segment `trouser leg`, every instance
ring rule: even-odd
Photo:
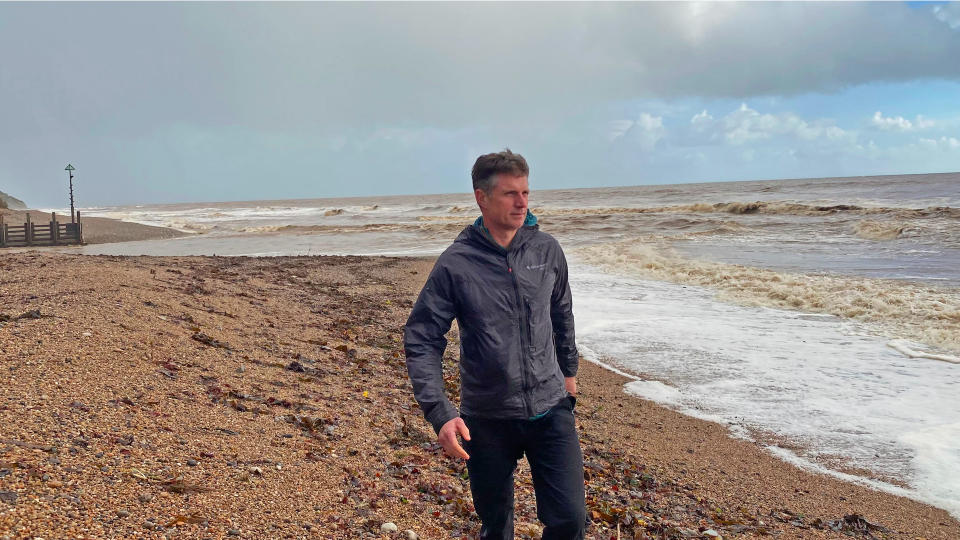
[[[464,441],[464,447],[471,458],[466,461],[475,509],[482,522],[480,539],[513,540],[514,528],[514,473],[518,460],[522,454],[510,422],[484,419],[463,418],[471,434],[471,441]]]
[[[543,540],[579,540],[584,538],[586,513],[583,477],[583,460],[572,409],[567,407],[559,407],[549,415],[534,422],[527,436],[526,454],[530,464],[537,502],[537,516],[544,525]]]

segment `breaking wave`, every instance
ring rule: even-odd
[[[373,223],[375,224],[352,225],[286,225],[245,227],[235,231],[242,233],[283,233],[300,234],[323,233],[349,233],[372,232],[394,232],[429,233],[459,231],[465,226],[461,223]]]
[[[708,287],[717,290],[719,299],[746,305],[761,306],[827,314],[872,324],[888,337],[911,339],[956,353],[960,351],[960,290],[912,284],[888,280],[820,274],[795,274],[731,264],[694,260],[683,257],[666,244],[639,239],[582,247],[575,252],[585,262],[599,266],[607,271],[643,278]]]
[[[862,220],[853,225],[853,231],[855,235],[861,238],[869,240],[892,240],[898,238],[911,228],[910,224],[903,222],[884,222],[869,220]]]
[[[550,216],[596,214],[669,213],[725,213],[742,215],[749,214],[822,216],[831,214],[846,213],[853,215],[864,215],[887,214],[904,219],[926,217],[943,217],[960,219],[960,208],[948,207],[908,208],[880,207],[868,207],[846,204],[824,205],[815,205],[778,201],[758,201],[748,202],[699,203],[680,205],[653,207],[598,207],[576,208],[548,208],[540,207],[532,209],[533,213],[539,216]]]

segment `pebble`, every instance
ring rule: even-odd
[[[155,497],[151,494],[149,493],[141,493],[138,497],[139,501],[142,503],[149,503]]]
[[[198,464],[198,462],[196,460],[192,459],[188,459],[186,463],[187,463],[188,466],[193,467],[197,466]]]
[[[249,468],[249,472],[256,475],[261,476],[263,475],[263,470],[259,467],[254,466]]]
[[[702,532],[703,535],[706,536],[713,538],[720,538],[720,536],[718,532],[713,529],[708,529]]]
[[[148,520],[143,523],[142,527],[149,530],[153,530],[156,526],[156,524],[152,521]]]
[[[100,470],[105,473],[109,472],[109,470],[110,470],[108,466],[102,466]]]
[[[409,529],[405,531],[404,532],[407,540],[418,540],[418,536],[413,530]]]
[[[239,536],[240,534],[240,530],[238,529],[229,529],[228,531],[228,535],[233,536]]]
[[[380,529],[382,533],[393,533],[398,531],[397,525],[391,522],[386,522],[381,525]]]
[[[130,512],[125,510],[118,510],[116,513],[118,517],[123,518],[130,516]]]

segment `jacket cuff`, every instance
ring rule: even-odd
[[[437,406],[436,410],[431,412],[430,417],[426,419],[432,426],[436,434],[439,434],[440,429],[449,421],[459,416],[458,412],[450,402],[447,401]]]
[[[560,369],[564,377],[575,377],[578,371],[579,363],[579,359],[575,358],[572,362],[560,365]]]

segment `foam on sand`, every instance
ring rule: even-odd
[[[574,256],[570,258],[578,343],[584,357],[635,374],[624,390],[688,415],[725,424],[733,435],[757,441],[774,451],[789,449],[789,458],[835,475],[856,474],[859,482],[889,490],[900,484],[906,489],[893,491],[943,508],[960,516],[960,402],[956,399],[960,370],[956,364],[928,356],[910,358],[888,346],[888,341],[864,331],[863,324],[839,317],[717,301],[713,289],[658,280],[646,280],[602,271]],[[911,350],[921,350],[920,344],[911,344]]]

